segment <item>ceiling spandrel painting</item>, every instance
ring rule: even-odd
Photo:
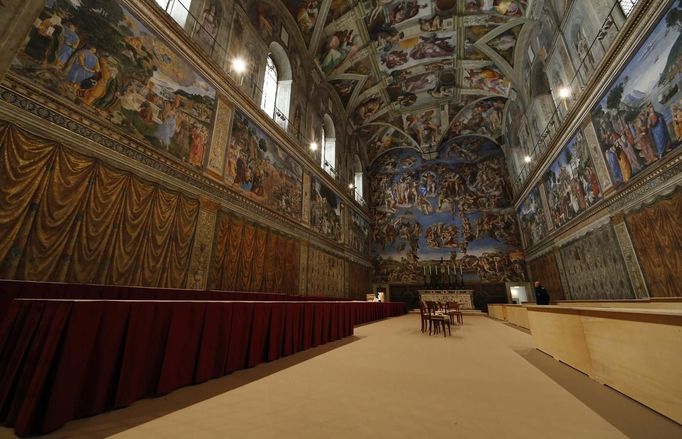
[[[320,71],[337,92],[358,137],[363,139],[368,161],[372,162],[388,150],[398,147],[413,148],[424,157],[435,154],[441,145],[460,135],[479,135],[498,141],[501,134],[502,111],[516,76],[514,70],[517,47],[524,47],[527,2],[514,0],[370,0],[362,1],[328,0],[286,0],[285,3],[299,27],[310,53],[316,60]],[[368,137],[367,125],[375,125]]]

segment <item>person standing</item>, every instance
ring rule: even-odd
[[[536,305],[549,305],[550,301],[550,296],[547,291],[542,285],[540,281],[535,281],[534,285],[535,287]]]

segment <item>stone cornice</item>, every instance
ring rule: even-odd
[[[673,155],[662,160],[659,166],[643,171],[641,176],[632,180],[621,190],[612,193],[605,199],[599,202],[554,232],[550,232],[546,238],[526,251],[527,259],[534,259],[545,252],[549,248],[554,247],[572,239],[576,234],[580,234],[582,230],[588,229],[605,216],[613,216],[623,212],[634,210],[654,200],[664,194],[669,193],[677,187],[682,185],[682,150],[677,150]]]
[[[361,258],[351,253],[340,244],[324,238],[299,221],[273,211],[231,190],[224,185],[185,165],[177,159],[161,154],[134,137],[106,127],[90,115],[62,105],[58,98],[47,99],[42,93],[34,94],[15,79],[9,78],[0,87],[0,117],[35,134],[60,143],[64,143],[80,152],[89,155],[93,154],[109,163],[175,190],[212,202],[216,205],[249,218],[258,217],[256,222],[278,231],[315,244],[333,254],[349,259],[357,259],[368,265],[370,258]]]

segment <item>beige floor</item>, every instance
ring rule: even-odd
[[[56,438],[112,437],[117,438],[405,438],[441,437],[484,438],[557,438],[682,437],[682,427],[533,349],[529,334],[485,317],[471,317],[448,338],[420,334],[418,315],[409,315],[355,328],[355,337],[334,343],[200,385],[179,390],[163,398],[141,401],[130,407],[87,419],[75,421],[49,436]],[[10,430],[3,429],[0,436],[11,437]]]

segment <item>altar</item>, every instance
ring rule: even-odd
[[[458,289],[460,290],[418,290],[422,302],[428,301],[441,302],[455,302],[459,303],[461,309],[466,310],[474,310],[473,301],[473,290]]]

